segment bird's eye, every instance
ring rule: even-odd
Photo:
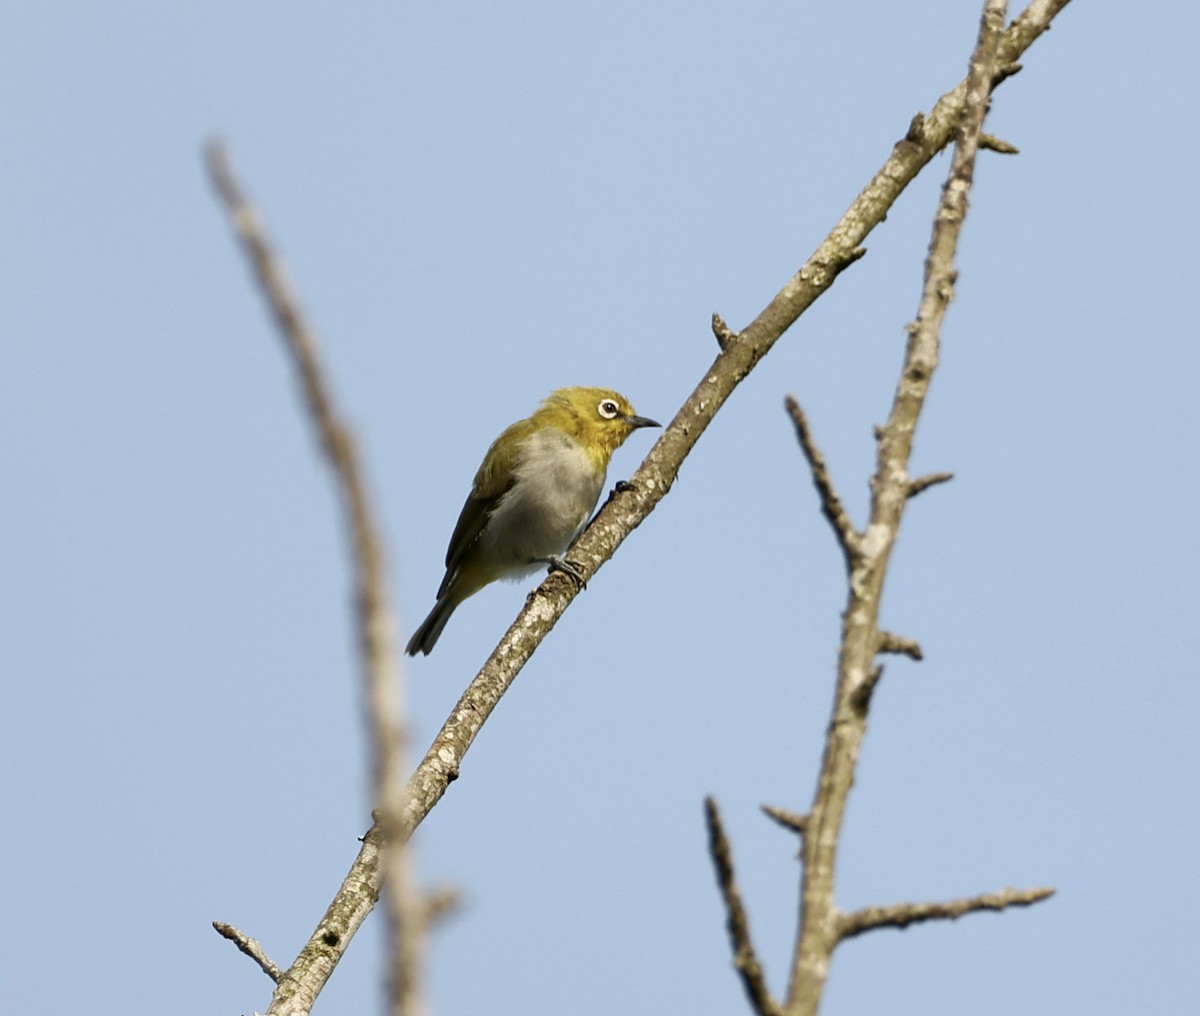
[[[608,399],[603,399],[598,406],[598,412],[602,418],[611,420],[615,418],[619,415],[619,406],[614,400]]]

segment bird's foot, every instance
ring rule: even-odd
[[[561,572],[575,581],[581,589],[586,589],[586,583],[578,564],[566,558],[555,555],[542,559],[548,566],[548,573]]]
[[[635,485],[630,481],[624,480],[618,480],[615,484],[612,490],[610,490],[605,501],[605,506],[620,494],[636,489]]]

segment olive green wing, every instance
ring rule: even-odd
[[[447,572],[439,591],[439,596],[444,592],[467,553],[477,540],[491,513],[514,482],[514,472],[520,448],[530,429],[529,420],[522,420],[506,429],[489,449],[475,477],[472,490],[464,504],[449,543],[445,560]]]

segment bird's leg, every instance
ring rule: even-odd
[[[556,555],[551,555],[546,557],[534,559],[534,563],[544,563],[548,565],[548,574],[557,571],[564,573],[575,581],[581,589],[586,589],[586,583],[577,563],[573,562],[567,558]]]

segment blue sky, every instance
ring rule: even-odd
[[[483,450],[498,431],[564,383],[615,386],[644,414],[667,421],[714,357],[710,313],[744,326],[806,258],[908,126],[965,72],[978,6],[939,0],[923,4],[192,4],[11,4],[0,41],[0,373],[0,676],[2,1011],[178,1012],[263,1011],[271,985],[208,926],[214,918],[237,924],[285,964],[310,934],[370,823],[347,568],[335,499],[273,329],[202,171],[201,143],[224,136],[320,332],[335,388],[360,437],[389,543],[401,624],[410,629],[432,605],[446,540]],[[911,505],[887,586],[884,623],[923,643],[926,662],[891,661],[877,696],[844,837],[838,896],[844,908],[1051,883],[1059,895],[1034,909],[862,937],[835,957],[824,1013],[1190,1012],[1197,947],[1195,615],[1197,452],[1193,139],[1182,81],[1199,18],[1191,5],[1166,3],[1150,14],[1079,0],[996,95],[989,127],[1023,153],[981,159],[940,369],[917,439],[913,470],[958,474]],[[781,992],[796,921],[796,844],[756,811],[763,801],[801,809],[810,798],[832,691],[842,569],[781,403],[799,397],[857,521],[919,285],[944,156],[904,195],[857,263],[756,369],[702,439],[670,495],[574,604],[504,700],[415,842],[424,882],[458,886],[466,903],[431,942],[430,1001],[436,1013],[745,1013],[705,845],[701,798],[720,800],[768,980]],[[524,600],[525,589],[501,583],[461,607],[434,654],[407,667],[414,738],[423,747]],[[380,924],[373,915],[332,980],[316,1011],[369,1011],[382,999]],[[610,480],[630,474],[654,435],[639,432],[616,457]]]

